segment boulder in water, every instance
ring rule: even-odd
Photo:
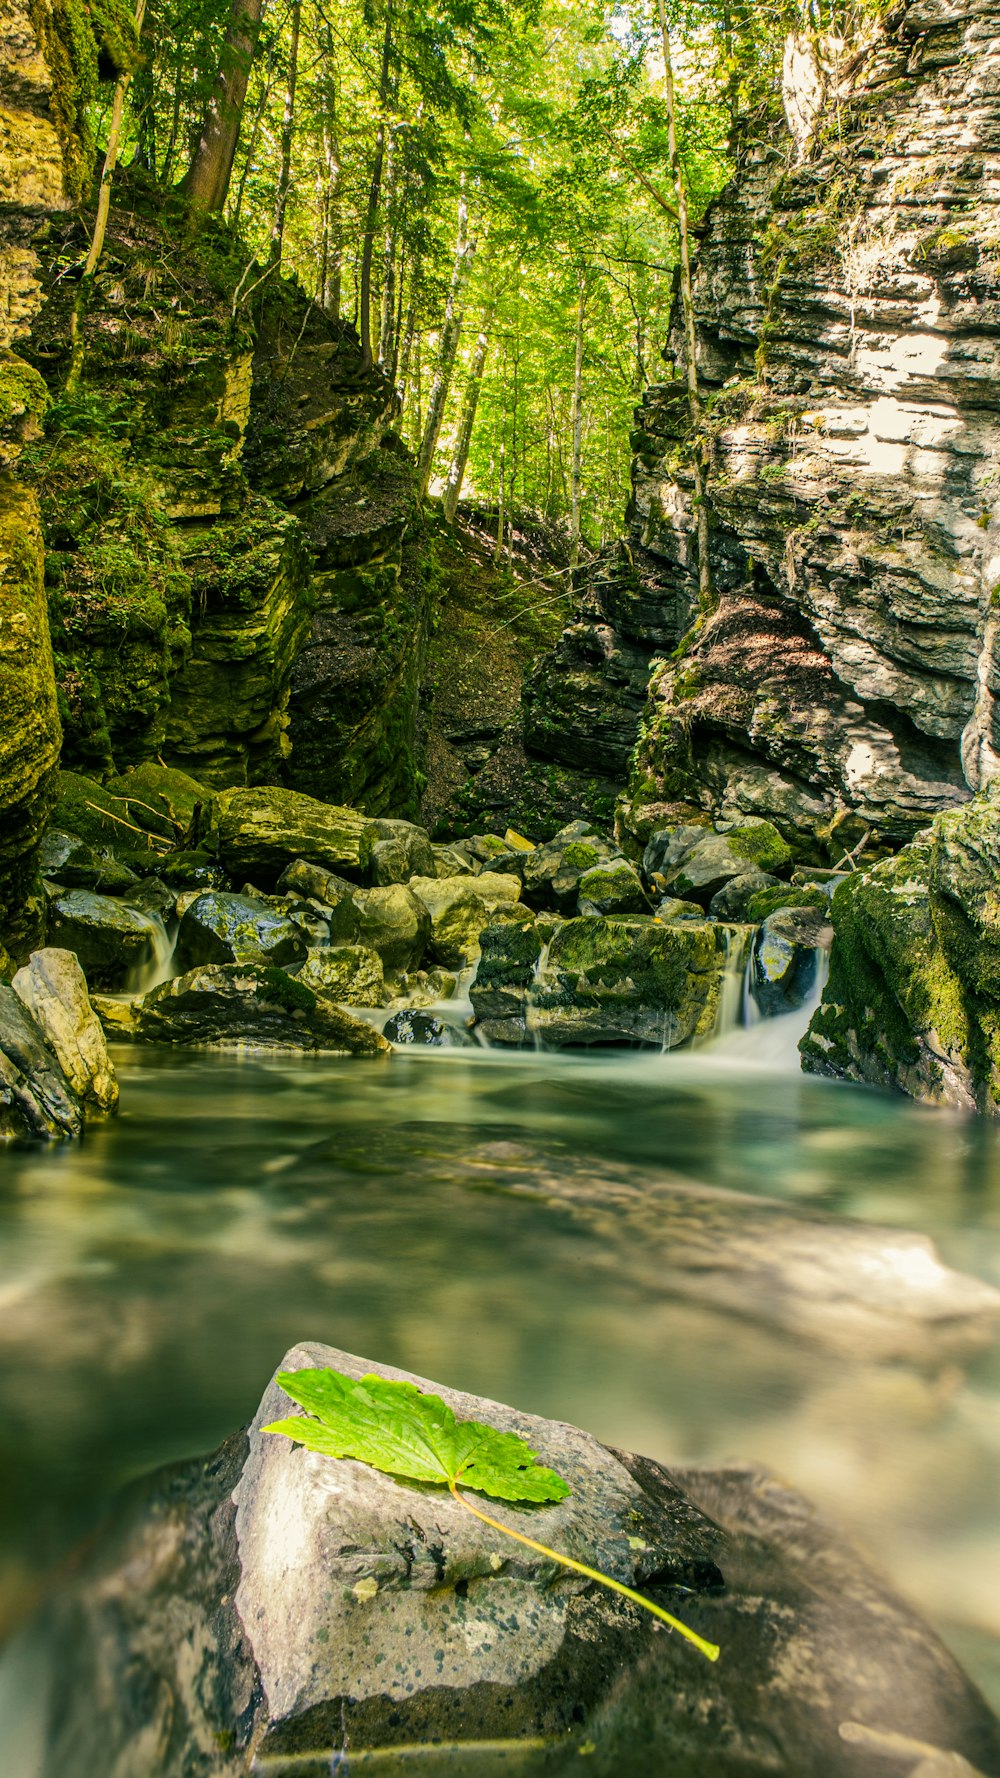
[[[638,1042],[671,1048],[712,1032],[716,1017],[724,956],[725,928],[709,922],[664,925],[651,918],[615,919],[583,916],[557,927],[532,993],[528,1028],[555,1047]]]
[[[152,915],[125,901],[84,890],[72,890],[53,898],[49,909],[48,936],[54,947],[75,952],[83,969],[89,987],[113,991],[125,988],[130,976],[154,959],[158,942],[162,940],[162,924]]]
[[[517,1046],[528,1040],[528,1019],[529,997],[541,957],[543,941],[538,925],[505,922],[490,924],[481,934],[481,955],[476,977],[470,992],[478,1030],[488,1041]]]
[[[818,949],[828,949],[832,936],[828,909],[785,908],[769,915],[761,925],[754,944],[752,980],[752,996],[766,1017],[775,1016],[804,1005],[817,987]]]
[[[198,812],[192,835],[195,844],[216,856],[225,870],[238,881],[248,877],[265,889],[272,888],[287,865],[301,858],[362,883],[366,875],[373,843],[378,836],[371,820],[353,810],[319,802],[301,793],[272,786],[235,788],[220,792]]]
[[[591,1435],[320,1345],[297,1345],[280,1368],[332,1367],[358,1380],[373,1371],[439,1394],[456,1414],[520,1436],[570,1483],[569,1498],[544,1508],[481,1502],[488,1515],[637,1589],[722,1646],[715,1665],[639,1608],[478,1521],[446,1491],[399,1482],[358,1462],[324,1457],[262,1428],[289,1412],[289,1400],[273,1380],[250,1427],[206,1460],[176,1466],[132,1488],[107,1530],[50,1602],[42,1628],[57,1686],[36,1688],[52,1700],[39,1778],[106,1778],[109,1770],[175,1778],[203,1769],[215,1778],[243,1778],[252,1769],[287,1778],[355,1760],[397,1778],[415,1766],[432,1778],[483,1778],[500,1771],[568,1778],[584,1769],[600,1778],[646,1773],[743,1778],[869,1778],[871,1753],[909,1744],[988,1774],[1000,1769],[998,1722],[928,1626],[881,1582],[802,1498],[756,1469],[666,1471],[658,1462],[607,1448]],[[871,1738],[859,1762],[857,1734]]]
[[[390,995],[385,985],[382,961],[377,951],[365,946],[340,945],[333,947],[311,948],[301,969],[296,972],[296,981],[342,1004],[371,1007],[382,1007],[389,1003]]]
[[[333,1000],[276,967],[230,964],[201,967],[181,975],[144,995],[136,1009],[133,1035],[140,1041],[187,1045],[240,1046],[369,1055],[387,1052],[388,1046],[374,1027],[350,1015]]]
[[[0,1140],[32,1138],[53,1139],[80,1136],[84,1124],[81,1100],[69,1083],[56,1056],[31,1013],[11,986],[0,982]]]
[[[90,1003],[85,977],[75,954],[65,950],[46,948],[32,954],[27,965],[15,974],[12,987],[41,1030],[74,1094],[86,1105],[102,1112],[113,1112],[118,1105],[119,1089],[102,1026]]]
[[[289,917],[285,905],[247,896],[209,890],[196,898],[185,910],[179,925],[176,947],[177,966],[181,970],[211,963],[270,963],[282,967],[304,961],[308,946],[300,929]]]

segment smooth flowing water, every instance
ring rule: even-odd
[[[995,1343],[969,1359],[903,1331],[879,1345],[834,1301],[817,1317],[794,1278],[783,1309],[767,1266],[726,1284],[726,1216],[708,1216],[703,1241],[720,1252],[720,1268],[674,1263],[670,1189],[696,1183],[832,1219],[818,1234],[828,1254],[851,1238],[843,1218],[878,1226],[868,1265],[923,1267],[884,1231],[925,1230],[949,1267],[1000,1286],[1000,1132],[994,1126],[800,1076],[789,1067],[793,1047],[740,1041],[681,1056],[619,1051],[566,1056],[457,1050],[398,1054],[386,1062],[119,1050],[123,1112],[76,1147],[14,1151],[0,1156],[0,1630],[24,1619],[76,1539],[96,1522],[119,1484],[154,1464],[209,1449],[252,1414],[268,1376],[291,1343],[314,1338],[591,1429],[603,1439],[667,1460],[758,1459],[813,1497],[931,1619],[985,1690],[1000,1704],[1000,1359]],[[10,1742],[12,1699],[0,1689],[0,1745]]]

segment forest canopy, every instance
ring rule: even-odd
[[[646,384],[664,376],[661,354],[678,268],[677,180],[693,222],[726,179],[737,133],[767,132],[780,102],[782,44],[789,27],[801,22],[796,6],[746,9],[727,0],[618,0],[249,0],[139,0],[140,57],[94,117],[109,186],[115,160],[137,165],[163,187],[183,185],[193,209],[224,215],[263,267],[296,277],[311,301],[357,327],[365,357],[397,384],[402,401],[401,431],[418,459],[423,485],[442,495],[450,517],[461,493],[492,509],[502,534],[503,512],[528,507],[595,543],[618,528],[626,496],[631,413]],[[668,43],[676,86],[676,161],[672,166],[663,43]],[[816,14],[813,27],[844,25]]]

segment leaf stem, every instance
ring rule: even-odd
[[[619,1593],[655,1616],[677,1631],[703,1653],[707,1659],[714,1662],[719,1658],[720,1649],[641,1594],[610,1576],[558,1552],[487,1515],[459,1492],[455,1481],[450,1479],[448,1485],[453,1497],[468,1511],[488,1526],[568,1568]]]

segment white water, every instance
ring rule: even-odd
[[[176,939],[176,927],[171,934],[160,917],[152,913],[143,915],[143,920],[149,931],[151,952],[147,960],[137,966],[130,972],[125,991],[130,994],[144,994],[172,979],[176,973],[174,958]]]
[[[815,978],[810,994],[801,1006],[785,1014],[767,1017],[762,1013],[752,993],[752,947],[743,967],[737,1004],[738,1015],[727,1025],[722,1020],[722,1004],[715,1034],[708,1047],[713,1057],[773,1070],[797,1072],[800,1066],[798,1047],[820,1002],[829,967],[829,952],[821,947],[815,951]]]

